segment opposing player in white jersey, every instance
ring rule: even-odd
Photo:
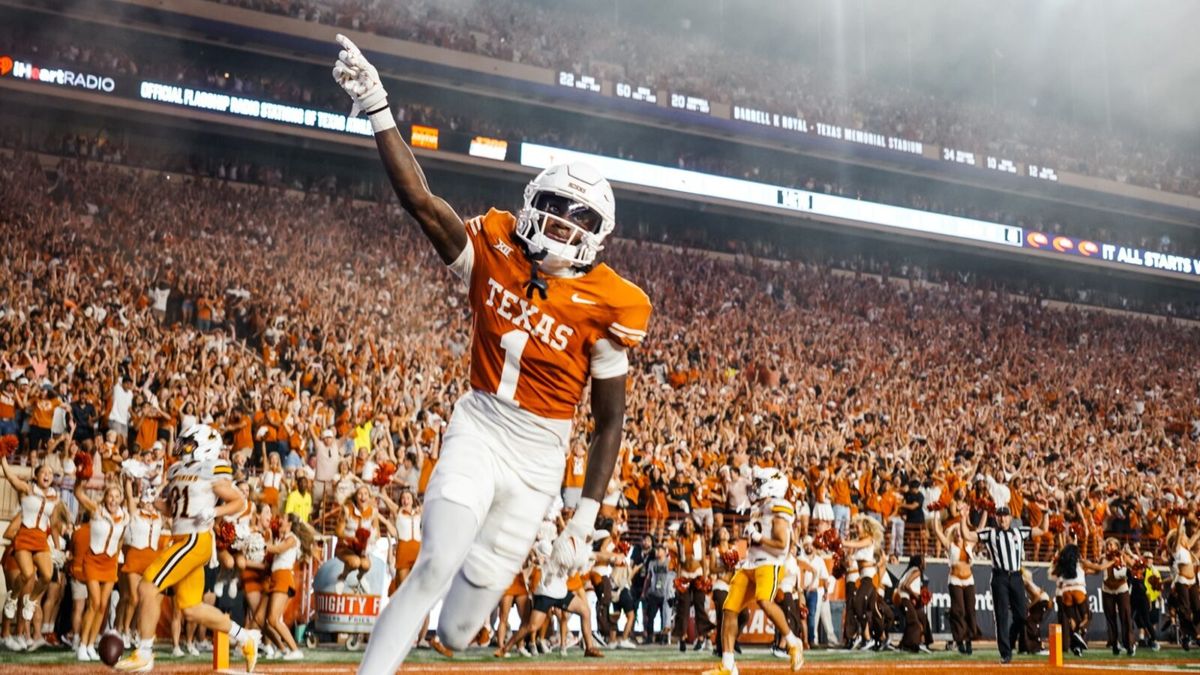
[[[178,460],[168,468],[165,493],[155,504],[172,518],[170,545],[146,569],[138,591],[140,597],[138,622],[141,638],[139,646],[133,653],[116,664],[116,670],[127,672],[145,672],[153,669],[154,663],[152,648],[159,619],[162,592],[171,587],[175,589],[175,602],[186,618],[214,631],[227,633],[245,657],[247,672],[251,672],[256,664],[260,631],[244,629],[215,607],[202,602],[205,568],[215,559],[215,542],[212,531],[216,519],[240,513],[244,507],[244,495],[232,484],[233,468],[220,457],[222,445],[221,435],[207,425],[193,425],[181,435],[175,450]]]
[[[783,638],[793,672],[799,670],[804,664],[802,640],[791,632],[784,611],[774,600],[785,572],[784,566],[792,551],[792,532],[795,513],[791,503],[784,498],[789,486],[788,478],[775,468],[755,468],[753,475],[754,510],[743,534],[750,542],[747,556],[729,583],[729,590],[722,608],[724,614],[722,628],[722,664],[717,668],[707,671],[703,675],[737,675],[738,671],[734,660],[738,626],[737,615],[755,600]]]
[[[595,424],[580,503],[566,528],[554,543],[552,555],[559,566],[574,570],[591,551],[587,543],[618,454],[625,409],[627,350],[642,342],[652,308],[644,292],[595,258],[615,226],[614,200],[609,184],[594,168],[576,163],[548,167],[525,188],[525,206],[517,216],[494,209],[465,223],[445,201],[431,193],[422,171],[398,130],[377,72],[352,42],[338,35],[342,48],[333,76],[370,119],[383,163],[402,206],[416,220],[442,260],[467,286],[473,321],[470,391],[457,402],[445,438],[443,449],[425,496],[423,530],[427,535],[412,571],[379,618],[359,672],[392,675],[407,656],[426,613],[444,596],[438,631],[442,643],[454,651],[466,648],[523,565],[547,507],[560,488],[573,417],[588,385]]]

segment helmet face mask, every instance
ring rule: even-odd
[[[788,479],[776,469],[772,468],[755,470],[752,491],[754,501],[783,498],[786,494],[789,484]]]
[[[190,456],[195,461],[210,461],[218,459],[224,444],[220,435],[210,426],[203,424],[195,424],[183,432],[176,446],[175,453],[180,458]]]
[[[543,171],[525,189],[524,206],[519,214],[515,233],[533,255],[545,253],[547,269],[564,267],[586,268],[594,264],[596,255],[603,247],[603,241],[615,228],[615,215],[612,191],[607,181],[593,168],[583,163],[553,165]]]

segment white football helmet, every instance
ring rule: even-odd
[[[587,267],[593,264],[604,240],[615,229],[615,204],[612,190],[607,180],[594,168],[587,164],[573,162],[548,167],[528,184],[524,192],[524,205],[517,218],[516,234],[532,254],[547,253],[547,268],[554,269],[554,263],[575,267]]]
[[[789,482],[787,477],[776,468],[754,468],[753,475],[752,493],[754,501],[759,501],[772,498],[776,499],[783,498],[786,494],[789,487]]]
[[[210,461],[218,459],[223,446],[221,435],[213,428],[205,424],[196,424],[191,426],[181,434],[176,447],[176,454],[181,457],[190,455],[193,461]]]

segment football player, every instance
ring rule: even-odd
[[[753,495],[755,502],[754,517],[747,524],[743,535],[750,543],[746,559],[734,575],[722,608],[723,613],[721,641],[722,661],[718,668],[706,671],[703,675],[738,675],[734,649],[738,633],[738,614],[755,600],[783,638],[793,672],[804,665],[803,641],[791,632],[782,608],[774,600],[785,572],[784,565],[792,550],[791,539],[795,515],[791,503],[784,498],[789,488],[788,478],[775,468],[755,468],[754,472]]]
[[[465,223],[445,201],[432,193],[418,163],[396,127],[378,72],[348,38],[337,36],[342,49],[332,75],[355,102],[351,113],[366,112],[386,171],[403,207],[417,222],[443,261],[467,288],[473,319],[470,390],[456,402],[439,461],[426,491],[423,529],[429,534],[410,575],[379,618],[359,672],[391,675],[404,661],[425,615],[444,596],[438,631],[442,643],[453,651],[466,648],[521,568],[549,504],[560,489],[573,417],[590,379],[594,428],[580,504],[553,546],[552,556],[561,568],[576,569],[591,551],[588,541],[618,454],[624,415],[628,349],[640,344],[645,335],[652,306],[642,290],[596,259],[614,225],[614,198],[607,180],[591,167],[576,163],[548,167],[525,187],[523,208],[517,215],[494,209]]]
[[[208,425],[198,424],[190,427],[180,436],[175,451],[179,459],[168,470],[164,497],[156,501],[156,506],[172,518],[170,545],[146,569],[139,587],[139,625],[141,640],[137,649],[115,665],[117,670],[127,672],[146,672],[154,669],[153,647],[161,606],[160,594],[173,586],[175,602],[185,618],[215,631],[227,633],[234,645],[240,647],[246,662],[247,672],[252,672],[256,664],[260,634],[258,630],[244,629],[214,606],[202,602],[204,591],[204,571],[215,554],[215,541],[212,533],[215,520],[241,513],[245,506],[243,494],[232,484],[233,470],[229,463],[219,458],[223,446],[221,435]]]

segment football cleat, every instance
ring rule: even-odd
[[[453,658],[454,654],[451,650],[441,643],[439,639],[435,636],[429,639],[430,647],[446,658]]]
[[[803,650],[803,646],[800,644],[789,646],[788,652],[791,670],[794,672],[798,671],[804,666],[805,662]]]
[[[128,656],[117,662],[113,669],[122,672],[150,672],[154,666],[154,659],[152,654],[148,656],[143,656],[140,650],[136,650]]]
[[[258,649],[261,638],[261,632],[258,630],[245,630],[246,636],[244,641],[241,646],[242,654],[245,660],[246,672],[249,673],[253,672],[258,660]]]

